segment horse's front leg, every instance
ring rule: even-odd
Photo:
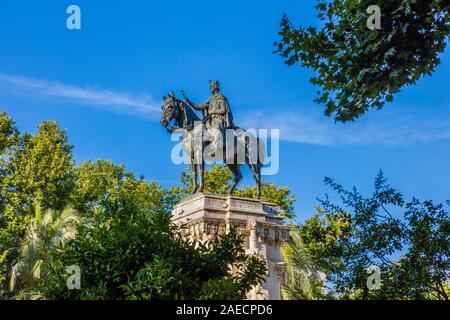
[[[192,175],[192,189],[191,194],[192,194],[196,193],[198,188],[197,177],[197,164],[193,163],[191,167]]]
[[[204,161],[202,161],[202,163],[197,165],[197,167],[198,171],[197,171],[199,178],[199,187],[197,191],[199,192],[203,192],[204,190]]]
[[[231,185],[228,190],[228,195],[231,196],[232,196],[233,192],[237,185],[241,180],[242,179],[242,175],[240,171],[240,165],[238,164],[227,164],[228,167],[232,173],[233,177],[233,181]]]

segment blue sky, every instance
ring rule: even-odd
[[[2,1],[0,15],[0,110],[8,111],[22,131],[35,132],[38,123],[47,119],[57,120],[63,128],[67,128],[77,161],[92,159],[109,159],[126,165],[127,169],[168,186],[177,183],[184,167],[173,165],[170,160],[171,138],[159,124],[161,96],[171,90],[184,90],[192,100],[200,102],[208,97],[208,79],[218,79],[231,104],[236,123],[243,127],[280,128],[280,173],[264,179],[289,186],[298,198],[296,211],[300,221],[311,215],[319,198],[329,191],[323,184],[323,177],[330,176],[349,187],[355,185],[365,192],[371,191],[374,177],[379,169],[383,169],[390,182],[408,197],[415,196],[442,202],[450,198],[450,92],[449,88],[450,54],[448,50],[442,55],[442,63],[433,76],[421,79],[417,85],[406,88],[381,111],[372,111],[356,123],[336,125],[333,120],[322,115],[322,107],[313,102],[316,90],[309,82],[311,71],[300,67],[288,68],[273,51],[281,15],[286,12],[296,24],[313,25],[318,23],[314,8],[315,0],[211,1],[143,1],[122,2],[77,0],[69,1]],[[71,4],[80,5],[82,15],[82,30],[70,31],[66,28],[66,8]],[[286,123],[281,120],[283,116],[289,119]],[[253,183],[249,177],[244,182]]]

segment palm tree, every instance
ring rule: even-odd
[[[287,269],[286,269],[288,280],[287,285],[281,288],[281,294],[283,299],[288,300],[295,300],[314,299],[314,288],[320,283],[320,279],[318,271],[315,268],[311,257],[306,246],[303,241],[299,232],[294,227],[290,233],[290,240],[286,242],[282,245],[281,252],[283,258],[287,264]]]
[[[35,212],[35,216],[30,223],[21,248],[19,257],[12,268],[10,280],[10,292],[18,292],[15,296],[19,298],[26,297],[31,297],[33,285],[41,276],[41,267],[44,261],[48,259],[50,252],[58,246],[62,245],[75,238],[77,233],[77,227],[81,222],[81,218],[77,212],[71,207],[67,207],[61,211],[57,211],[49,209],[42,214],[41,210],[38,207]]]

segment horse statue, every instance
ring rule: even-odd
[[[223,152],[217,152],[219,158],[209,159],[205,150],[210,146],[211,142],[210,135],[205,127],[204,122],[196,114],[193,110],[187,103],[176,99],[172,93],[167,97],[163,97],[164,101],[160,123],[169,133],[176,131],[181,133],[182,137],[181,145],[191,164],[193,189],[191,193],[203,192],[204,188],[204,160],[224,161],[231,172],[233,177],[233,182],[228,190],[228,195],[232,195],[235,188],[242,179],[242,175],[240,171],[241,164],[246,163],[249,167],[255,180],[257,188],[257,199],[260,199],[261,193],[261,170],[265,157],[265,147],[261,140],[240,128],[228,129],[233,134],[227,135],[227,140],[232,138],[231,144],[230,141],[222,143]],[[174,120],[175,127],[170,124]]]

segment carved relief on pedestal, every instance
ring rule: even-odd
[[[207,198],[206,200],[205,198],[205,207],[216,208],[222,209],[227,207],[227,202],[222,199],[211,198]]]
[[[275,271],[276,271],[279,282],[283,285],[287,285],[287,275],[286,270],[287,264],[284,262],[280,262],[275,265]]]
[[[252,290],[247,293],[247,299],[250,300],[268,300],[269,298],[269,291],[265,289],[259,284],[252,289]]]
[[[247,227],[250,231],[249,240],[249,253],[252,254],[258,254],[258,239],[256,231],[257,223],[255,219],[251,219],[247,221]]]
[[[262,207],[260,203],[261,202],[256,202],[252,201],[237,199],[233,199],[230,201],[230,205],[232,208],[239,209],[247,209],[251,211],[262,211]]]

